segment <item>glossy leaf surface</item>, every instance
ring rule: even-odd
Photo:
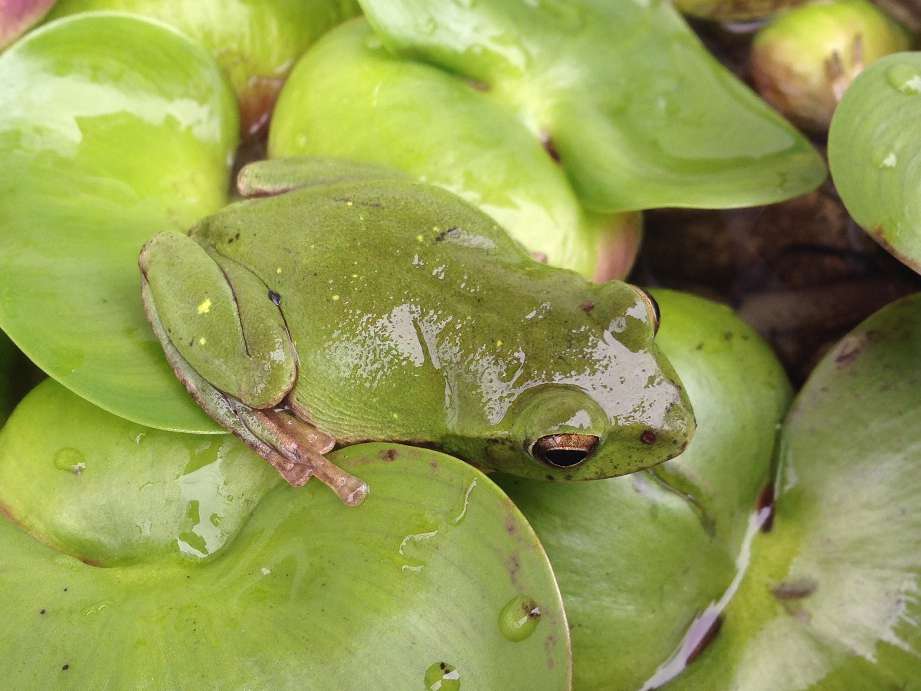
[[[549,138],[581,201],[592,210],[608,212],[672,206],[719,208],[763,204],[796,196],[815,188],[825,177],[824,165],[809,143],[737,80],[706,51],[669,2],[611,2],[607,0],[458,2],[451,0],[361,0],[361,7],[386,46],[409,58],[422,59],[482,85],[488,97],[513,112],[535,137]]]
[[[225,71],[240,102],[243,132],[248,135],[256,132],[267,123],[275,98],[294,62],[317,37],[339,22],[357,13],[357,4],[349,0],[193,0],[60,0],[50,16],[55,18],[88,11],[115,10],[138,14],[161,20],[181,30],[207,48]]]
[[[167,366],[160,347],[145,320],[141,306],[137,255],[143,242],[162,229],[182,230],[225,203],[230,159],[236,145],[237,111],[232,95],[212,57],[174,30],[140,18],[115,15],[83,15],[49,24],[31,34],[0,57],[0,158],[0,299],[0,326],[36,364],[68,387],[97,404],[130,419],[188,431],[216,431],[215,427],[193,404]]]
[[[545,256],[551,265],[569,268],[595,279],[622,278],[629,270],[638,247],[639,221],[637,215],[597,215],[584,209],[561,168],[548,153],[540,139],[526,129],[513,112],[485,96],[467,81],[434,66],[392,56],[363,21],[354,21],[330,33],[299,62],[283,90],[271,125],[269,148],[272,157],[327,156],[369,161],[403,170],[424,181],[444,187],[485,211],[531,251]]]
[[[373,492],[359,508],[346,508],[318,482],[301,489],[281,486],[269,466],[232,439],[153,431],[113,417],[49,381],[26,398],[0,435],[0,506],[22,525],[0,518],[0,636],[5,643],[0,665],[6,683],[15,688],[43,688],[63,684],[81,688],[158,688],[194,685],[201,688],[440,688],[460,679],[461,688],[566,689],[570,672],[568,628],[548,560],[523,516],[490,480],[468,465],[436,452],[387,444],[356,445],[334,455],[334,461],[369,482]]]
[[[921,344],[921,296],[915,295],[888,306],[858,327],[826,355],[799,396],[784,426],[779,489],[772,530],[756,537],[750,570],[726,613],[723,627],[715,641],[674,685],[674,689],[734,689],[783,691],[916,688],[921,673],[921,605],[917,596],[921,585],[921,550],[917,549],[921,526],[921,426],[921,370],[917,367]]]
[[[850,214],[869,234],[906,265],[921,273],[921,52],[897,53],[880,60],[864,72],[847,91],[833,118],[829,136],[829,158],[835,185]]]
[[[535,527],[554,564],[572,628],[576,689],[640,688],[679,649],[691,624],[711,605],[718,601],[737,575],[737,561],[750,534],[751,520],[759,494],[769,479],[777,425],[784,414],[791,393],[783,371],[766,344],[726,308],[695,297],[668,291],[655,291],[662,310],[662,327],[656,339],[682,378],[697,415],[698,431],[686,453],[655,470],[604,481],[565,485],[508,480],[502,483]]]

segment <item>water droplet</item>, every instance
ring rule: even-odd
[[[892,86],[902,93],[908,95],[921,95],[921,70],[907,64],[899,64],[890,67],[887,73],[887,79]]]
[[[498,621],[500,631],[504,637],[513,642],[519,642],[528,638],[535,630],[539,622],[541,611],[537,603],[531,598],[522,595],[518,595],[507,603],[500,612]]]
[[[425,563],[421,556],[417,556],[425,543],[438,535],[439,531],[435,529],[408,535],[403,538],[398,549],[398,553],[405,560],[400,569],[404,573],[422,573]]]
[[[461,686],[461,680],[460,675],[453,665],[443,662],[435,662],[426,670],[424,679],[426,691],[458,691]]]
[[[111,603],[108,601],[102,601],[89,606],[88,606],[81,610],[81,614],[84,616],[91,616],[100,613],[109,607]]]
[[[53,461],[54,465],[57,469],[77,475],[81,475],[86,469],[86,460],[84,455],[78,450],[71,448],[63,448],[55,453]]]
[[[894,150],[887,149],[880,149],[873,153],[873,162],[876,167],[880,169],[892,169],[896,167],[898,163],[898,157]]]
[[[462,506],[457,514],[452,518],[451,523],[454,525],[458,525],[465,519],[468,509],[471,495],[474,489],[477,485],[477,480],[475,477],[468,486],[464,493]]]

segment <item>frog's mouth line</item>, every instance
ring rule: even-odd
[[[590,457],[598,445],[600,439],[594,435],[576,434],[557,434],[540,437],[530,448],[530,454],[535,458],[556,468],[568,469],[578,466]]]

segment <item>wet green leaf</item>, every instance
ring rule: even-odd
[[[481,208],[533,252],[545,255],[550,264],[578,271],[591,279],[622,278],[629,270],[638,247],[640,221],[636,215],[593,214],[582,207],[562,168],[550,157],[539,139],[526,129],[512,111],[479,92],[464,80],[428,64],[395,58],[377,41],[366,21],[354,21],[336,30],[309,52],[296,67],[283,90],[271,124],[269,146],[271,157],[314,155],[369,161],[402,169],[431,184],[438,184]]]
[[[409,58],[422,59],[484,86],[487,98],[513,112],[534,137],[547,137],[560,157],[562,166],[586,208],[606,212],[673,206],[720,208],[770,203],[808,192],[824,180],[824,164],[809,143],[726,70],[706,51],[669,2],[611,2],[607,0],[565,0],[470,2],[451,0],[360,0],[367,17],[386,46]],[[408,108],[426,97],[420,89]],[[429,122],[421,121],[411,131],[418,134]]]
[[[690,625],[708,606],[719,600],[736,576],[738,556],[751,535],[752,516],[760,493],[769,481],[777,428],[791,395],[784,372],[766,344],[726,308],[695,297],[668,291],[655,291],[662,310],[662,325],[657,341],[683,380],[697,415],[698,431],[687,451],[655,472],[643,472],[622,478],[570,485],[503,480],[503,484],[531,521],[550,556],[564,596],[572,630],[576,689],[638,689],[678,650]]]
[[[209,49],[226,73],[241,104],[243,133],[254,133],[266,124],[277,93],[294,62],[316,38],[333,26],[358,12],[358,7],[353,0],[194,0],[60,0],[50,15],[52,19],[88,11],[113,10],[128,12],[158,19],[178,28]]]
[[[334,461],[369,482],[372,494],[359,508],[346,508],[318,482],[298,490],[279,484],[269,466],[234,440],[148,430],[101,411],[50,381],[26,398],[0,434],[0,507],[21,524],[0,518],[0,638],[4,643],[0,669],[11,688],[46,688],[64,684],[76,688],[390,688],[447,689],[451,680],[471,689],[564,689],[570,674],[568,628],[547,557],[522,515],[490,480],[468,465],[437,452],[388,444],[357,445],[334,454]]]
[[[917,547],[921,526],[921,425],[921,369],[917,366],[921,344],[921,294],[890,305],[863,323],[827,354],[801,392],[784,426],[778,497],[772,530],[756,537],[750,569],[724,616],[725,621],[716,640],[674,685],[674,689],[745,689],[749,691],[843,691],[853,689],[915,689],[921,674],[921,601],[921,550]]]
[[[921,51],[891,55],[880,60],[861,74],[846,93],[834,116],[829,135],[829,158],[835,185],[850,214],[869,234],[906,265],[921,273]]]
[[[225,203],[230,159],[236,145],[237,111],[232,95],[212,58],[177,32],[159,24],[129,16],[88,14],[52,23],[29,35],[0,57],[0,228],[0,326],[36,364],[68,387],[106,409],[133,420],[181,430],[216,431],[216,427],[194,405],[170,371],[141,309],[137,255],[144,240],[165,229],[182,230]]]

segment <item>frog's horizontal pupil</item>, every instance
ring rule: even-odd
[[[531,449],[532,456],[557,468],[571,468],[580,464],[590,457],[597,446],[599,441],[598,437],[592,435],[576,434],[556,434],[542,437],[535,442]]]

